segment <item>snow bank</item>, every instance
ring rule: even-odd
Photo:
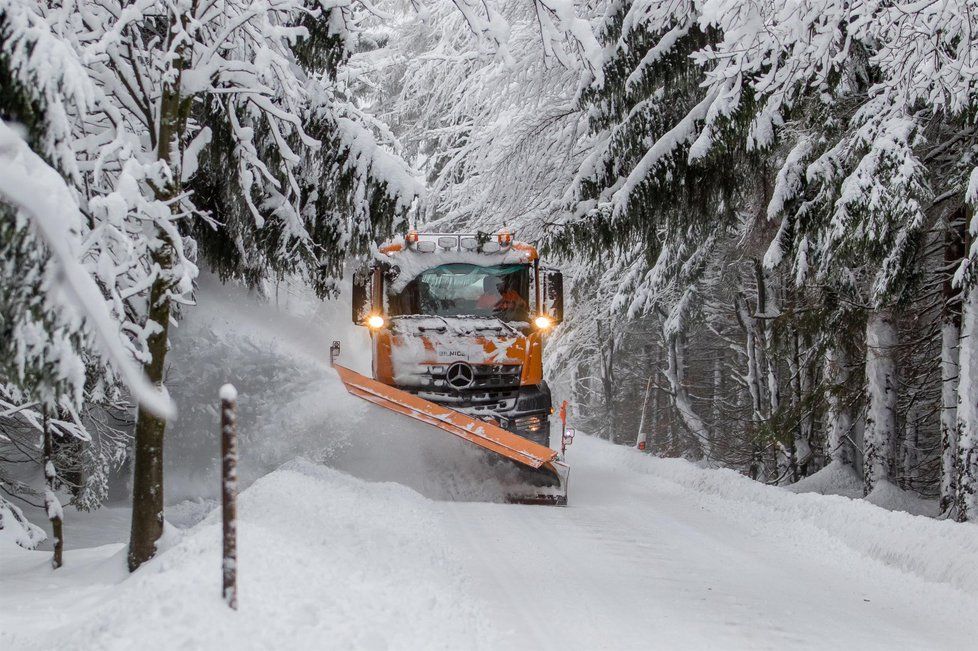
[[[839,495],[852,498],[862,498],[863,484],[852,467],[838,462],[832,462],[827,466],[793,484],[783,487],[789,491],[795,493],[817,493],[823,495]]]
[[[384,648],[404,649],[507,648],[573,649],[582,648],[862,648],[968,648],[978,631],[973,613],[978,604],[978,538],[975,527],[886,511],[861,500],[790,491],[761,485],[731,471],[703,469],[681,460],[664,460],[581,435],[570,450],[570,507],[560,508],[432,501],[402,485],[365,481],[307,460],[295,460],[257,481],[241,495],[239,509],[240,611],[230,612],[220,598],[220,524],[214,511],[186,532],[169,529],[162,553],[131,576],[126,573],[124,545],[68,551],[64,568],[52,572],[49,554],[0,544],[0,649],[128,649],[137,644],[147,649]],[[167,513],[193,522],[212,504],[199,499]]]
[[[136,573],[126,577],[124,551],[119,545],[67,553],[65,568],[55,573],[39,566],[49,555],[20,550],[2,557],[7,599],[0,597],[0,647],[7,649],[115,649],[230,648],[243,649],[298,648],[455,648],[492,647],[493,633],[478,602],[468,596],[457,561],[462,550],[448,548],[447,536],[426,499],[399,485],[363,482],[306,460],[297,460],[259,480],[241,495],[239,505],[239,612],[229,611],[220,598],[220,524],[215,512]],[[76,601],[69,610],[61,600],[69,598]],[[30,598],[43,592],[45,599]]]
[[[794,494],[781,488],[761,484],[731,470],[705,470],[683,460],[658,458],[588,437],[581,437],[593,461],[625,468],[644,477],[657,491],[683,495],[693,494],[702,507],[723,517],[740,519],[753,523],[760,535],[779,539],[796,546],[805,554],[829,554],[841,547],[854,551],[868,560],[917,577],[925,581],[946,584],[973,595],[978,595],[978,529],[972,524],[963,524],[886,510],[860,499],[810,493]]]

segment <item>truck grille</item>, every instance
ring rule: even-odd
[[[518,365],[472,364],[473,378],[471,384],[464,389],[456,389],[449,384],[446,377],[450,364],[443,365],[429,365],[426,372],[419,376],[421,386],[407,389],[425,399],[475,413],[487,413],[511,411],[515,406],[518,397],[522,367]]]

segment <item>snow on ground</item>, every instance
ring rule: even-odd
[[[431,500],[400,484],[371,482],[304,460],[293,461],[258,481],[242,494],[239,557],[241,571],[240,612],[229,612],[220,601],[219,527],[215,514],[168,542],[166,552],[129,578],[124,571],[124,550],[119,544],[69,552],[63,570],[49,570],[48,555],[7,545],[0,548],[4,588],[0,593],[0,648],[129,648],[137,638],[144,648],[524,648],[531,649],[706,648],[970,648],[978,632],[978,528],[881,509],[846,497],[793,493],[753,482],[731,471],[702,469],[680,460],[663,460],[580,435],[571,450],[571,506],[562,508]]]
[[[785,487],[789,491],[800,493],[810,492],[825,495],[839,495],[852,498],[861,498],[863,494],[863,482],[856,474],[853,468],[835,461],[808,477]],[[889,510],[906,512],[911,514],[935,517],[939,516],[939,508],[937,499],[924,499],[914,492],[901,489],[889,481],[881,481],[868,497],[866,501]]]
[[[570,450],[570,506],[565,509],[498,504],[503,492],[479,452],[455,438],[348,396],[326,361],[330,340],[343,339],[343,361],[363,371],[368,362],[362,333],[349,326],[345,304],[320,304],[300,294],[280,296],[283,310],[257,303],[243,291],[205,284],[206,309],[189,313],[175,339],[168,384],[182,414],[168,434],[167,533],[161,554],[132,576],[124,570],[129,508],[122,501],[90,514],[66,512],[66,565],[52,572],[47,551],[28,552],[0,538],[0,649],[128,649],[317,648],[417,649],[500,648],[514,649],[971,648],[978,632],[978,528],[885,510],[838,494],[860,490],[844,472],[823,472],[787,490],[759,484],[731,471],[706,469],[678,460],[663,460],[581,435]],[[243,487],[239,513],[240,611],[231,613],[220,600],[219,524],[216,515],[217,389],[229,380],[239,388]]]
[[[386,648],[400,640],[416,648],[439,648],[473,639],[492,642],[492,632],[466,595],[461,571],[429,500],[397,484],[367,483],[311,462],[298,460],[255,482],[241,497],[239,530],[240,612],[230,612],[218,597],[220,580],[220,524],[216,513],[182,535],[172,533],[165,552],[131,577],[126,576],[123,544],[67,552],[64,569],[52,572],[48,553],[24,551],[11,545],[3,546],[4,587],[0,601],[0,649],[131,649],[137,641],[145,649],[200,648],[268,649],[273,648]]]

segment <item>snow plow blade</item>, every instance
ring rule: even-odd
[[[566,505],[566,486],[569,469],[567,465],[557,460],[558,452],[504,429],[493,423],[480,420],[367,377],[339,364],[333,366],[349,392],[372,403],[441,429],[480,447],[510,460],[521,466],[520,475],[528,485],[510,493],[506,498],[510,503],[533,504]]]

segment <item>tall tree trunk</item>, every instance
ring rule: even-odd
[[[762,390],[760,372],[759,351],[754,321],[749,312],[746,299],[740,292],[735,299],[735,307],[738,320],[745,333],[745,347],[747,367],[744,379],[747,387],[751,402],[751,419],[753,427],[752,458],[748,472],[750,477],[754,479],[760,479],[763,467],[762,450],[759,439],[760,429],[764,419],[762,412]]]
[[[667,454],[668,438],[666,433],[664,424],[667,420],[665,413],[668,399],[660,388],[657,381],[653,387],[654,393],[654,409],[653,432],[652,439],[655,446],[657,454]],[[664,358],[664,349],[661,347],[657,347],[656,356],[656,371],[660,372],[663,366]]]
[[[130,542],[128,556],[128,570],[133,571],[155,554],[156,541],[162,536],[164,499],[163,486],[163,449],[166,420],[140,406],[138,412],[135,433],[132,511]],[[155,330],[148,340],[148,350],[152,359],[144,368],[150,381],[162,388],[163,373],[167,344],[168,326],[171,308],[168,274],[161,273],[151,288],[151,304],[148,321],[155,325]],[[169,269],[170,265],[164,257],[153,256],[162,269]]]
[[[896,414],[897,398],[897,383],[895,355],[898,335],[891,310],[881,309],[870,314],[866,325],[866,370],[869,404],[864,439],[864,494],[868,495],[881,481],[886,481],[891,476],[897,430]]]
[[[599,320],[597,330],[601,348],[601,357],[602,361],[601,374],[602,393],[606,421],[604,425],[607,432],[607,439],[613,441],[616,429],[615,390],[616,390],[614,373],[615,353],[615,343],[613,330],[609,326],[606,339],[602,333],[601,323]]]
[[[795,417],[791,447],[788,453],[788,483],[794,483],[801,478],[799,464],[802,457],[807,457],[807,441],[804,436],[804,420],[802,416],[803,396],[803,367],[801,357],[800,335],[796,327],[792,327],[791,342],[791,354],[788,361],[789,369],[789,388],[791,392],[791,410]],[[790,296],[792,307],[796,304],[792,292]]]
[[[133,504],[128,561],[129,570],[133,571],[155,554],[156,544],[163,531],[163,448],[166,419],[139,407],[135,432],[133,492]],[[152,330],[146,346],[152,358],[143,366],[148,379],[162,390],[172,304],[171,291],[174,286],[173,274],[175,262],[174,244],[169,234],[160,227],[156,234],[158,243],[151,257],[158,273],[151,288],[146,327]],[[172,177],[164,187],[157,190],[157,200],[172,201],[180,192],[180,141],[190,109],[190,98],[181,94],[182,73],[186,65],[184,54],[187,43],[181,40],[176,48],[171,78],[164,86],[160,101],[159,134],[157,141],[157,158],[169,165]],[[188,18],[186,13],[173,16],[169,36],[171,44],[180,35]],[[172,211],[179,212],[178,206],[174,201]]]
[[[940,511],[945,514],[954,504],[956,491],[958,431],[957,412],[959,365],[959,352],[961,329],[961,304],[958,290],[954,287],[952,278],[953,270],[965,255],[965,213],[961,211],[950,218],[945,233],[945,265],[942,291],[943,297],[941,367],[942,382],[941,403],[941,456]]]
[[[648,436],[645,432],[645,422],[649,399],[651,391],[652,377],[649,377],[647,380],[643,399],[639,422],[636,435],[635,446],[637,448],[644,449],[647,445]]]
[[[707,429],[701,418],[695,413],[692,402],[685,384],[685,358],[679,336],[672,336],[667,338],[668,361],[666,375],[670,385],[671,392],[675,407],[681,418],[683,423],[692,436],[692,449],[702,454],[703,450],[702,442],[707,438]]]
[[[956,519],[960,521],[978,521],[978,287],[973,287],[968,290],[964,301],[959,363],[958,401],[957,405],[958,441],[956,468],[957,492],[955,498]]]
[[[712,460],[714,455],[713,448],[714,442],[721,440],[722,401],[723,389],[723,375],[722,371],[723,361],[723,348],[716,352],[713,363],[713,383],[712,412],[711,416],[713,421],[712,426],[706,434],[707,438],[703,447],[704,457],[708,460]]]
[[[767,380],[769,417],[775,416],[780,407],[780,393],[776,360],[774,355],[773,330],[768,323],[768,319],[772,316],[770,312],[773,301],[769,293],[767,277],[760,260],[754,260],[757,289],[756,304],[756,316],[758,332],[760,333],[759,340],[763,347],[763,355]]]
[[[845,402],[845,387],[850,376],[849,359],[847,352],[842,346],[836,344],[828,347],[825,356],[826,397],[828,405],[827,422],[827,434],[825,454],[828,463],[838,462],[847,465],[852,465],[852,458],[847,440],[854,421],[851,409]]]
[[[906,415],[903,440],[900,451],[902,456],[901,463],[901,474],[899,478],[899,486],[905,490],[914,490],[916,486],[920,461],[920,434],[918,425],[919,411],[917,396],[912,394],[910,398],[910,406]]]
[[[811,359],[799,352],[797,356],[797,363],[799,367],[797,384],[798,388],[798,434],[794,446],[795,461],[799,478],[803,477],[808,475],[813,457],[811,444],[812,440],[813,424],[811,415],[814,410],[809,408],[809,413],[805,415],[806,402],[812,391],[813,381]],[[796,349],[803,346],[805,351],[811,351],[811,342],[809,337],[798,335],[796,339],[801,344],[796,344]]]

